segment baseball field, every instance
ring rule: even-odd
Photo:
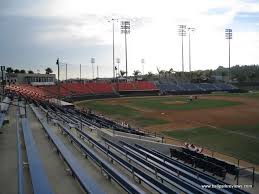
[[[118,121],[125,121],[135,127],[155,132],[165,136],[174,138],[196,144],[223,153],[248,161],[254,164],[259,164],[259,93],[223,94],[197,95],[197,99],[189,100],[189,96],[167,96],[145,97],[130,97],[109,99],[93,100],[76,102],[77,106],[90,108],[95,111],[103,114]]]

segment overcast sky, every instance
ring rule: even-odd
[[[63,63],[68,63],[68,77],[79,77],[79,64],[82,63],[82,77],[91,77],[91,67],[90,60],[93,56],[99,66],[99,73],[101,77],[112,76],[112,24],[107,21],[112,18],[131,20],[131,33],[127,36],[128,44],[128,53],[129,75],[136,69],[142,70],[141,59],[145,58],[145,72],[151,71],[156,74],[156,67],[167,70],[171,68],[177,71],[181,70],[181,41],[177,31],[178,25],[183,24],[197,29],[192,34],[192,69],[214,69],[221,65],[228,67],[228,43],[225,39],[224,28],[233,28],[233,39],[231,43],[232,65],[239,64],[259,64],[259,0],[182,0],[176,1],[166,0],[46,0],[0,0],[0,64],[24,69],[43,72],[46,67],[51,67],[55,72],[57,68],[55,63],[58,56]],[[125,69],[124,37],[120,32],[120,21],[115,26],[115,57],[121,59],[120,69]],[[188,62],[188,37],[184,37],[184,58],[185,70],[189,71]],[[65,69],[63,65],[60,72],[64,76]]]

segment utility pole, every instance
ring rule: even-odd
[[[228,60],[229,64],[229,68],[228,72],[229,82],[231,81],[231,63],[230,59],[231,55],[230,45],[230,41],[232,38],[232,29],[225,29],[225,37],[228,41],[229,45],[229,50],[228,48],[229,52],[229,62]]]
[[[181,35],[182,39],[182,72],[184,72],[184,49],[183,38],[185,35],[186,37],[186,25],[179,25],[179,27],[178,32],[180,37]]]
[[[121,24],[121,31],[122,35],[124,32],[125,36],[125,52],[126,68],[126,80],[128,77],[128,71],[127,56],[127,37],[126,35],[130,33],[130,21],[122,21]]]
[[[194,32],[195,30],[195,28],[189,27],[188,26],[189,38],[189,72],[191,72],[191,32]]]

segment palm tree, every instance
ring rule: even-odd
[[[16,73],[20,73],[20,70],[19,69],[15,69],[14,72],[14,73],[18,74]]]
[[[46,74],[50,74],[53,73],[52,69],[49,67],[45,69],[46,73]]]
[[[148,72],[147,75],[147,77],[151,78],[152,77],[155,75],[151,72]]]
[[[135,78],[139,76],[141,73],[139,70],[134,70],[133,73],[133,75]]]
[[[120,71],[120,76],[123,77],[125,77],[123,76],[127,73],[125,71],[121,70]]]
[[[23,69],[19,71],[21,72],[19,73],[25,74],[27,72]]]
[[[11,67],[7,67],[6,72],[9,73],[13,73],[14,71]]]
[[[31,69],[30,71],[29,69],[28,74],[34,74],[34,73]]]

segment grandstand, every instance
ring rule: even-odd
[[[236,180],[243,179],[239,176],[240,168],[232,164],[173,145],[165,144],[152,134],[148,134],[140,129],[123,125],[104,116],[96,114],[90,110],[81,110],[71,106],[54,103],[53,99],[60,97],[64,99],[71,99],[80,97],[87,98],[125,95],[130,94],[154,94],[209,93],[215,91],[234,91],[238,89],[228,84],[220,84],[202,83],[198,84],[190,83],[156,83],[145,81],[138,81],[125,83],[92,82],[86,83],[63,83],[59,86],[55,85],[34,86],[28,85],[11,85],[7,87],[7,96],[1,104],[0,126],[3,132],[0,141],[4,138],[14,139],[3,147],[10,151],[2,153],[9,158],[13,153],[17,153],[16,162],[10,162],[12,169],[10,173],[1,168],[0,169],[4,176],[13,177],[18,176],[18,183],[13,187],[7,184],[5,191],[9,193],[35,193],[39,194],[58,193],[152,193],[191,193],[226,194],[230,193],[245,194],[250,192],[237,188],[215,188],[205,187],[201,185],[223,185],[234,184]],[[4,124],[5,117],[14,118],[10,120],[10,126]],[[16,131],[12,137],[5,135],[7,131]],[[17,142],[14,148],[8,144],[13,142]],[[24,164],[29,165],[29,172],[25,169]],[[64,176],[68,174],[72,176]]]
[[[7,86],[7,90],[24,95],[30,96],[37,99],[50,98],[62,98],[68,100],[78,100],[96,98],[115,97],[121,95],[147,95],[168,94],[198,94],[215,92],[219,91],[228,92],[239,92],[239,89],[229,84],[221,83],[190,83],[186,82],[182,83],[178,83],[170,82],[164,83],[145,81],[136,81],[132,82],[120,82],[116,83],[102,82],[76,83],[61,83],[60,86],[56,85],[49,85],[33,86],[25,84]]]

